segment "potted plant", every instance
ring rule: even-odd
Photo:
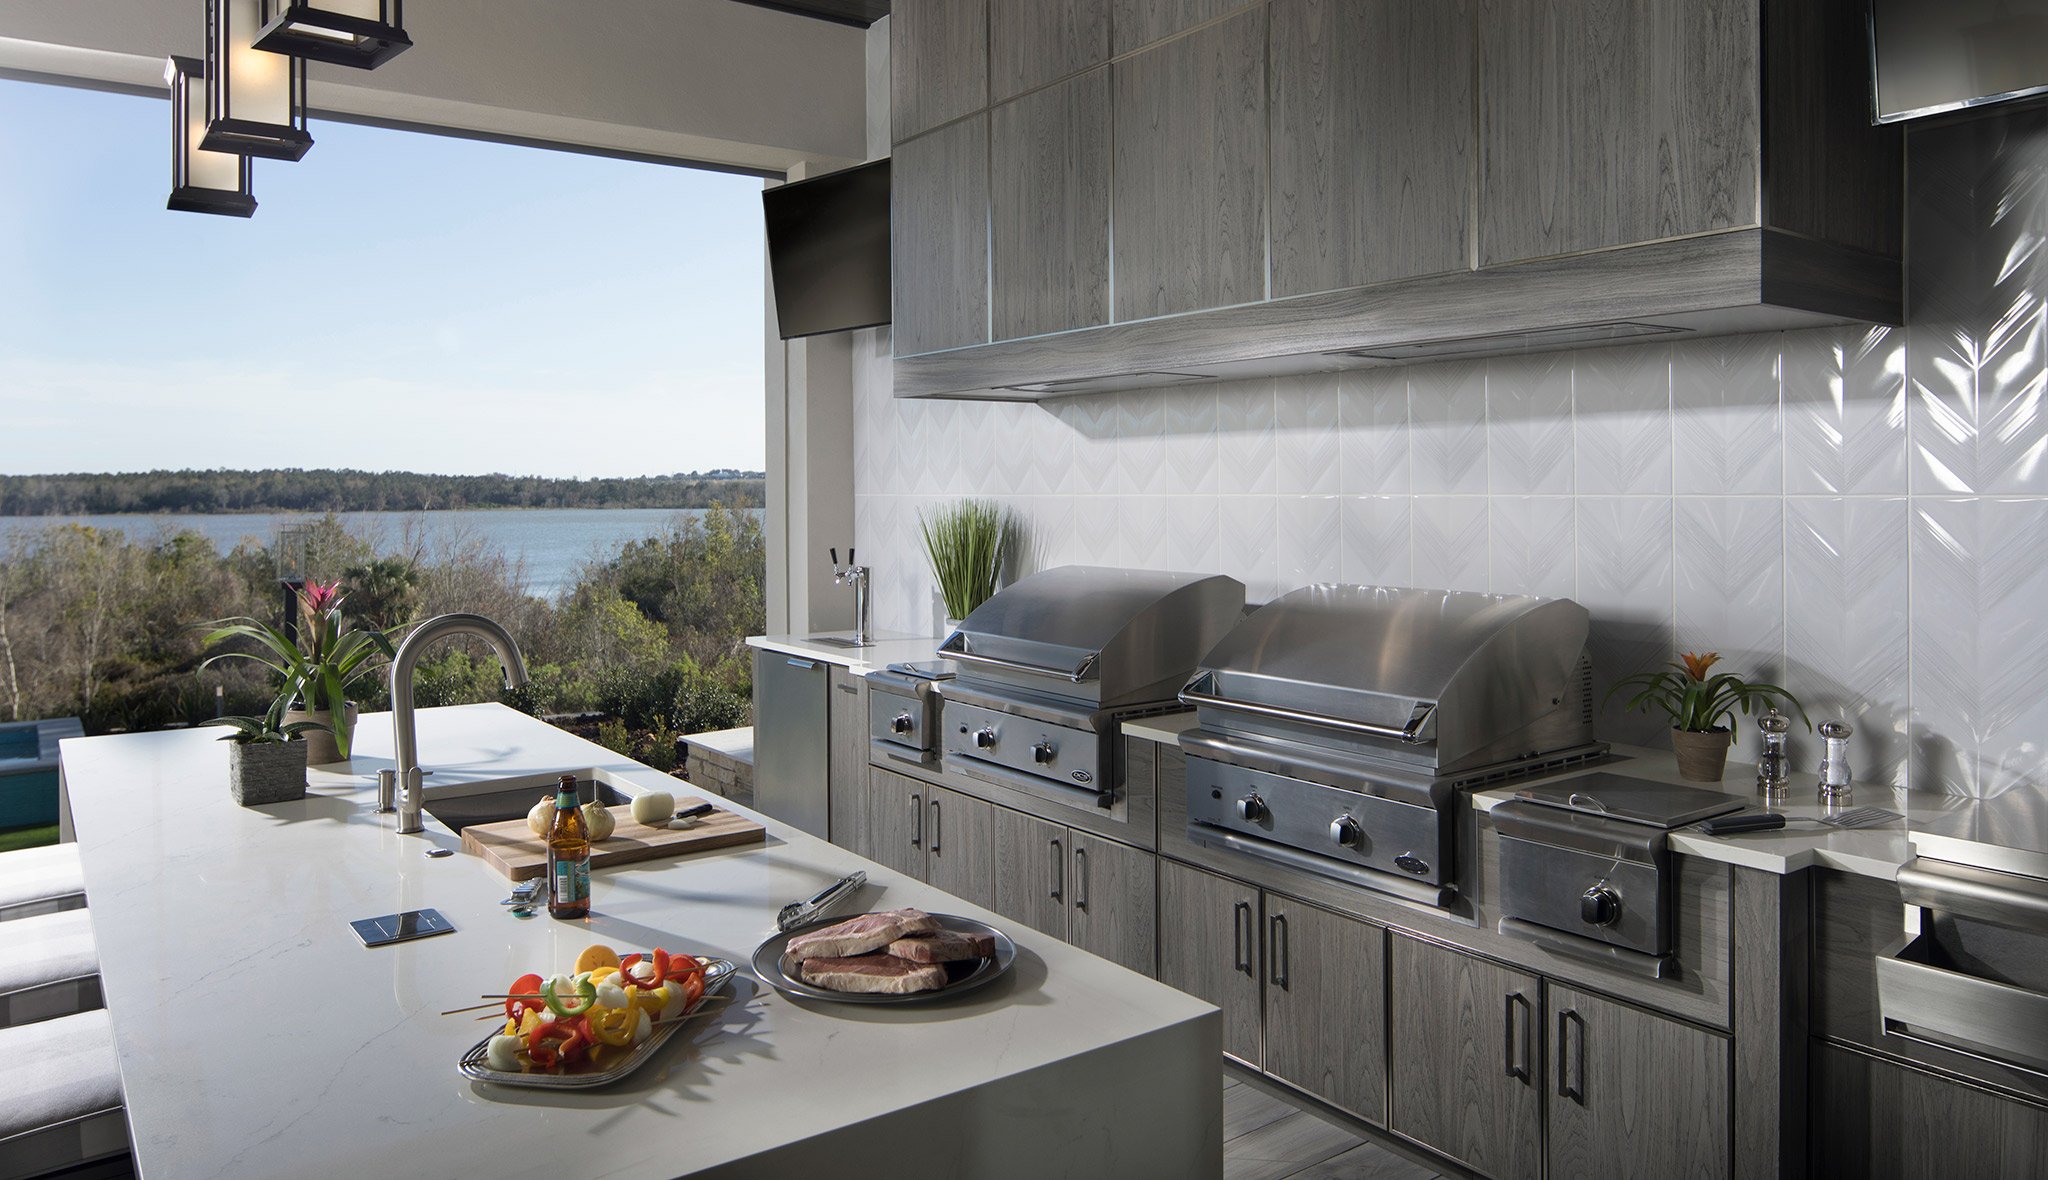
[[[328,583],[311,582],[298,591],[303,623],[297,641],[266,622],[245,616],[214,621],[205,642],[210,645],[236,638],[252,640],[262,651],[229,651],[210,657],[200,668],[222,659],[248,659],[263,665],[282,678],[281,696],[288,706],[282,723],[313,722],[307,742],[307,761],[316,765],[348,759],[358,709],[348,698],[349,690],[379,667],[372,658],[380,655],[387,661],[395,655],[389,632],[373,629],[351,629],[344,624],[342,608],[345,597],[338,581]]]
[[[920,513],[920,527],[927,556],[945,606],[948,632],[956,628],[959,621],[994,594],[1003,564],[1015,542],[1016,526],[1011,516],[999,505],[988,501],[964,500],[927,514]]]
[[[220,739],[230,742],[230,789],[238,805],[250,806],[294,800],[304,797],[307,788],[308,744],[300,735],[324,728],[321,723],[312,721],[287,721],[283,718],[294,696],[288,691],[280,693],[263,716],[234,716],[212,719],[203,724],[225,726],[234,729]]]
[[[1681,653],[1682,664],[1671,664],[1670,670],[1640,673],[1615,683],[1607,699],[1629,687],[1639,690],[1626,706],[1630,710],[1648,712],[1662,709],[1673,721],[1672,740],[1680,774],[1690,781],[1715,782],[1721,780],[1733,734],[1731,723],[1738,708],[1745,716],[1780,701],[1789,706],[1812,728],[1802,706],[1787,690],[1774,685],[1748,682],[1735,673],[1709,674],[1709,669],[1721,659],[1718,653]]]

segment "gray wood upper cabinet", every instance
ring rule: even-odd
[[[1073,847],[1068,827],[1004,808],[995,817],[995,899],[990,908],[1046,934],[1063,939],[1068,937],[1067,861]]]
[[[924,839],[926,804],[934,788],[920,781],[877,768],[870,768],[868,827],[870,845],[868,856],[890,868],[919,880],[927,880],[929,871]]]
[[[996,806],[941,787],[930,787],[927,795],[924,843],[929,858],[927,880],[936,887],[986,908],[994,904]]]
[[[1156,859],[1152,854],[1080,831],[1068,830],[1072,846],[1068,942],[1146,976],[1156,976],[1156,950],[1158,941]]]
[[[988,117],[984,113],[896,145],[892,170],[893,344],[899,356],[987,342],[988,338]]]
[[[1124,54],[1245,6],[1248,0],[1114,0],[1113,15],[1116,54]]]
[[[1108,61],[1110,50],[1110,0],[989,0],[989,72],[991,101],[999,103],[1024,92]]]
[[[990,228],[994,338],[1010,339],[1106,323],[1109,313],[1110,221],[1109,69],[1105,66],[994,108],[991,129],[991,205]]]
[[[1479,265],[1486,266],[1758,224],[1761,165],[1758,0],[1479,0]]]
[[[1256,1068],[1261,1063],[1262,981],[1259,973],[1260,897],[1255,887],[1163,859],[1159,860],[1159,980],[1220,1007],[1223,1015],[1223,1050]]]
[[[1386,1119],[1386,931],[1380,927],[1269,893],[1264,895],[1266,941],[1264,1066],[1267,1073],[1317,1095],[1336,1106],[1378,1124]]]
[[[1482,1173],[1507,1180],[1540,1177],[1543,1164],[1543,1086],[1548,1075],[1544,1068],[1540,979],[1466,954],[1397,933],[1390,938],[1389,1127],[1463,1162]],[[1556,1175],[1621,1174],[1560,1172]]]
[[[1813,1176],[1850,1176],[1883,1180],[1960,1180],[1965,1177],[2037,1177],[2048,1174],[2048,1109],[1815,1040],[1812,1047],[1813,1073],[1811,1080]]]
[[[1730,1173],[1730,1044],[1725,1037],[1553,983],[1548,993],[1552,1042],[1552,1096],[1547,1120],[1549,1169],[1552,1176],[1595,1176],[1724,1177]]]
[[[868,769],[869,745],[867,714],[867,685],[865,679],[843,668],[833,667],[830,674],[828,784],[829,840],[860,855],[867,855]]]
[[[1115,122],[1114,257],[1115,318],[1122,321],[1262,300],[1266,297],[1266,191],[1265,10],[1262,6],[1112,65]]]
[[[988,0],[894,0],[890,27],[892,139],[898,143],[939,125],[988,106]]]
[[[1471,47],[1468,5],[1462,0],[1278,0],[1271,6],[1272,196],[1272,293],[1275,298],[1463,269],[1470,267],[1473,141]]]

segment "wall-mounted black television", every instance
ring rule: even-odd
[[[2048,92],[2048,0],[1871,0],[1870,19],[1875,120],[1880,123],[1895,122]]]
[[[780,335],[784,340],[889,323],[891,319],[890,160],[884,159],[763,191],[767,246]]]

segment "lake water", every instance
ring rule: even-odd
[[[551,598],[573,587],[579,569],[593,557],[609,555],[626,542],[655,535],[678,516],[702,515],[702,510],[638,509],[474,509],[413,512],[353,512],[336,514],[350,532],[373,542],[381,552],[392,552],[409,533],[425,536],[429,556],[473,540],[502,551],[510,559],[524,559],[528,593]],[[78,516],[0,517],[0,535],[70,523],[123,532],[132,540],[146,540],[185,529],[205,535],[224,553],[246,537],[271,545],[280,523],[318,519],[310,514],[153,514]]]

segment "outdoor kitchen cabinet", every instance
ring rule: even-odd
[[[1007,808],[994,808],[995,878],[991,908],[1041,931],[1148,976],[1156,975],[1158,893],[1154,873],[1154,856],[1150,853]]]
[[[867,833],[869,744],[867,686],[865,678],[839,666],[830,671],[828,761],[827,766],[829,827],[828,840],[864,855],[869,843]]]
[[[1551,1095],[1547,1115],[1547,1152],[1551,1176],[1641,1175],[1714,1178],[1730,1175],[1730,1044],[1724,1037],[1600,997],[1550,983],[1547,989],[1550,1034]]]
[[[1543,1056],[1541,980],[1536,976],[1398,932],[1391,937],[1389,1057],[1390,1128],[1500,1180],[1539,1177],[1542,1170],[1543,1089],[1547,1079]]]
[[[1903,1180],[1945,1180],[1966,1177],[2037,1177],[2048,1173],[2048,1107],[2011,1100],[1969,1084],[1816,1040],[1813,1046],[1812,1176],[1851,1176]]]
[[[994,905],[995,806],[950,790],[878,768],[870,768],[868,825],[872,860],[982,906]]]
[[[992,338],[1015,339],[1109,322],[1110,218],[1110,70],[1105,66],[995,107],[990,128],[990,217]]]
[[[1159,864],[1159,981],[1219,1006],[1223,1014],[1223,1052],[1255,1068],[1262,1064],[1262,980],[1258,950],[1261,915],[1259,890],[1240,882],[1162,859]]]
[[[892,166],[891,219],[893,346],[898,354],[938,351],[988,341],[988,115],[984,113],[945,126],[895,147]]]
[[[897,143],[987,106],[989,91],[987,38],[989,34],[988,0],[894,0],[890,31],[892,140]]]

